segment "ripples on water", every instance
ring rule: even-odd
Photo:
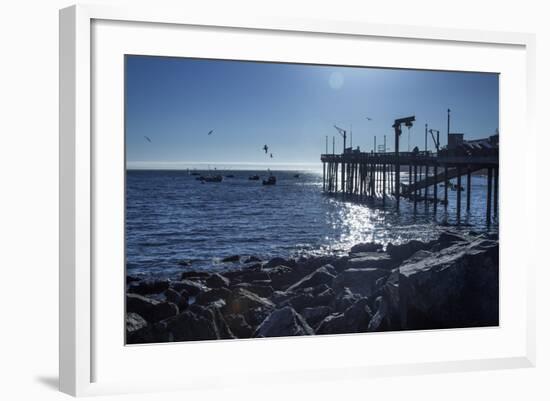
[[[248,176],[255,174],[266,177],[265,171],[231,171],[235,178],[226,178],[220,183],[202,183],[184,171],[147,171],[129,170],[127,174],[126,252],[128,272],[158,275],[171,275],[183,270],[178,261],[191,260],[194,268],[218,269],[223,267],[219,259],[231,255],[254,255],[264,258],[276,256],[319,255],[345,252],[354,244],[367,241],[400,243],[411,239],[430,240],[437,236],[446,224],[456,225],[456,192],[449,191],[449,204],[447,211],[440,205],[435,219],[431,202],[427,207],[420,201],[415,209],[412,202],[402,201],[398,214],[392,201],[383,206],[380,201],[373,204],[359,204],[324,195],[322,191],[322,175],[315,172],[300,172],[299,178],[294,177],[295,171],[273,172],[277,177],[277,186],[262,186],[261,181],[249,181]],[[468,216],[465,211],[465,192],[462,204],[463,214],[461,225],[464,231],[498,230],[498,221],[487,222],[485,216],[486,176],[472,176],[472,207]],[[443,188],[438,188],[439,198],[443,196]],[[405,183],[407,174],[401,173]]]

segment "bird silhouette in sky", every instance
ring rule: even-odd
[[[271,152],[270,154],[270,158],[273,158],[273,154]]]
[[[150,144],[152,142],[150,138],[148,136],[144,136],[144,137]]]
[[[215,130],[210,130],[207,135],[211,135],[214,131]]]
[[[263,149],[265,152],[266,155],[268,152],[268,146],[265,144],[263,148]]]
[[[370,121],[372,120],[372,118],[368,117],[365,118]]]

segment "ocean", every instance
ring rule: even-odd
[[[416,209],[411,201],[402,200],[397,213],[394,201],[388,200],[384,206],[380,200],[361,204],[325,194],[322,190],[322,173],[309,171],[272,171],[277,178],[277,185],[264,186],[261,181],[252,181],[247,178],[256,174],[263,178],[268,176],[267,171],[216,171],[216,174],[235,175],[220,182],[203,183],[184,170],[127,170],[126,187],[126,261],[127,273],[158,277],[173,277],[186,268],[181,265],[189,261],[192,269],[223,270],[229,266],[220,260],[230,255],[253,256],[265,259],[277,256],[285,257],[346,253],[352,245],[362,242],[399,243],[413,239],[430,241],[449,225],[456,226],[456,192],[449,190],[449,204],[446,210],[441,204],[434,216],[433,203],[418,202]],[[472,179],[471,211],[466,213],[465,190],[463,194],[461,223],[458,229],[466,231],[498,231],[498,220],[486,221],[486,177],[474,175]],[[407,172],[401,172],[401,181],[407,182]],[[444,189],[438,186],[438,198],[442,198]]]

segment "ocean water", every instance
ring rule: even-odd
[[[247,180],[250,175],[259,174],[263,179],[269,175],[264,171],[217,171],[222,175],[233,174],[235,178],[225,178],[221,183],[202,183],[186,171],[128,170],[126,188],[126,262],[128,274],[142,274],[154,276],[173,276],[185,269],[177,262],[190,261],[193,269],[222,270],[229,267],[220,259],[232,255],[254,255],[262,258],[345,253],[353,245],[361,242],[374,241],[385,245],[390,242],[399,243],[413,239],[431,240],[449,225],[456,226],[456,192],[449,190],[449,204],[446,210],[442,204],[434,215],[433,203],[418,202],[416,209],[411,201],[402,200],[397,213],[394,201],[388,200],[384,206],[380,200],[361,204],[341,198],[327,195],[322,193],[322,173],[302,171],[273,171],[278,183],[273,186],[263,186],[261,181]],[[498,220],[495,218],[488,222],[486,218],[486,176],[472,176],[471,211],[466,213],[466,198],[463,190],[462,217],[458,229],[466,231],[498,231]],[[400,180],[407,182],[407,173],[403,172]],[[443,188],[438,187],[439,198],[443,198]]]

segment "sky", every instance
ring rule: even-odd
[[[353,146],[371,152],[376,135],[377,145],[382,145],[386,134],[387,151],[394,151],[393,120],[413,114],[417,119],[410,131],[404,128],[400,143],[401,152],[418,147],[424,149],[425,124],[440,131],[441,144],[446,145],[447,109],[451,108],[451,132],[464,133],[465,139],[483,138],[495,133],[499,119],[499,103],[498,74],[409,70],[199,59],[140,56],[126,56],[125,111],[127,168],[230,168],[234,169],[277,168],[306,168],[320,165],[320,154],[325,152],[327,135],[331,154],[333,136],[336,142],[336,153],[342,153],[342,139],[334,125],[352,132]],[[428,149],[434,150],[433,142],[428,135]],[[268,155],[262,150],[264,144],[269,146]]]

